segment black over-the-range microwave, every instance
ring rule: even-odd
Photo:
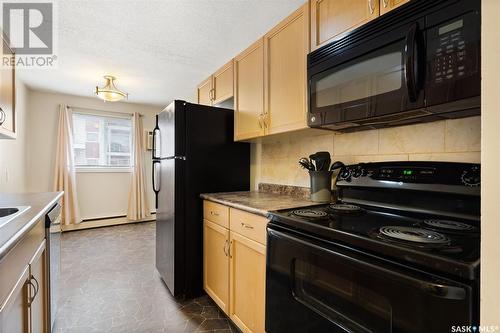
[[[348,131],[391,126],[476,115],[480,113],[480,0],[413,0],[408,3],[364,25],[320,48],[308,55],[308,83],[309,95],[308,126]]]

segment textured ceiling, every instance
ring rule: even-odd
[[[87,0],[56,0],[57,44],[58,68],[48,70],[20,69],[17,76],[31,88],[92,97],[95,84],[103,85],[102,74],[112,74],[117,76],[117,87],[129,93],[129,102],[164,105],[173,99],[191,99],[197,84],[262,35],[305,1],[301,0],[175,0],[153,1]]]

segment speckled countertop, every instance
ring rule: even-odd
[[[30,206],[30,208],[4,225],[0,227],[0,259],[13,247],[17,244],[17,243],[25,234],[29,232],[36,223],[60,198],[64,192],[47,192],[45,193],[9,194],[0,194],[0,207]]]
[[[211,201],[259,215],[267,216],[269,211],[284,209],[296,208],[318,204],[302,197],[294,196],[287,194],[282,194],[259,191],[244,191],[240,192],[232,192],[214,193],[202,194],[201,196],[203,199]]]

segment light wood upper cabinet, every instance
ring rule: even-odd
[[[233,59],[223,66],[212,75],[197,86],[197,103],[210,106],[217,105],[226,101],[233,97]]]
[[[264,36],[264,85],[265,101],[264,105],[265,123],[269,134],[285,132],[300,129],[307,127],[306,120],[307,101],[306,94],[307,89],[306,70],[306,60],[309,49],[309,16],[308,7],[306,3],[275,27]]]
[[[15,66],[8,67],[6,66],[1,66],[0,71],[0,124],[0,138],[7,138],[12,139],[16,138],[16,126],[15,103]],[[7,50],[11,50],[5,40],[2,39],[3,46],[3,50]],[[14,53],[10,51],[10,57],[14,58],[15,57]]]
[[[263,121],[264,113],[264,52],[263,39],[261,38],[244,51],[234,58],[234,84],[235,90],[234,95],[235,117],[235,140],[241,140],[255,138],[265,134],[265,129]]]
[[[410,1],[411,0],[380,0],[380,15],[382,15],[406,3]]]
[[[229,316],[243,332],[248,332],[261,333],[265,332],[265,289],[266,249],[264,245],[249,239],[237,233],[230,231],[230,298],[230,311]]]
[[[213,75],[213,105],[216,105],[229,99],[233,97],[233,59],[216,71]]]
[[[212,85],[212,76],[211,76],[205,80],[198,85],[197,88],[197,103],[203,105],[212,106],[212,96],[213,92]]]
[[[380,10],[379,1],[385,0],[310,0],[311,20],[311,50],[314,50],[331,41],[334,37],[353,29],[379,16]],[[398,2],[403,0],[394,0]]]
[[[228,302],[229,300],[229,259],[228,255],[229,247],[229,230],[209,221],[205,220],[204,223],[204,288],[207,293],[227,315],[229,308]]]

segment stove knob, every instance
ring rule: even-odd
[[[478,167],[475,166],[468,170],[464,170],[461,177],[461,180],[464,185],[473,187],[481,185],[480,184],[480,171]]]
[[[355,178],[357,178],[363,175],[364,174],[364,170],[360,167],[355,169],[352,175]]]
[[[351,177],[351,170],[347,168],[343,168],[339,175],[339,179],[342,180],[350,181]]]

